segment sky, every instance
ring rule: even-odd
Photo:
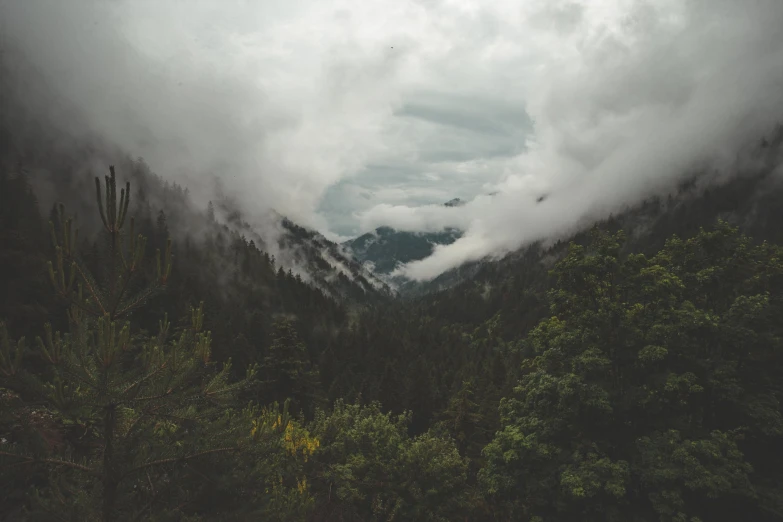
[[[23,50],[63,99],[80,110],[90,129],[146,161],[164,178],[179,181],[207,200],[215,179],[253,215],[262,216],[271,208],[338,241],[384,225],[421,232],[456,225],[466,232],[455,244],[437,248],[430,258],[401,267],[400,274],[426,280],[465,262],[506,253],[532,241],[568,232],[588,216],[599,217],[667,187],[695,169],[725,170],[746,141],[759,139],[783,118],[783,3],[779,0],[359,0],[213,0],[0,0],[0,37]],[[443,207],[454,196],[469,202],[462,207]]]

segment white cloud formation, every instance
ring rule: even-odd
[[[272,207],[306,225],[328,230],[333,219],[319,210],[326,190],[342,180],[368,184],[382,198],[386,188],[413,189],[408,175],[397,179],[386,167],[396,165],[430,183],[429,198],[472,195],[488,173],[494,173],[493,158],[519,150],[530,127],[515,80],[522,73],[515,55],[524,45],[514,42],[516,7],[509,2],[485,10],[468,0],[404,0],[400,2],[344,0],[276,2],[219,1],[51,0],[0,0],[4,41],[21,48],[63,100],[81,110],[89,130],[146,159],[162,176],[186,183],[196,193],[212,190],[204,178],[214,175],[250,209]],[[424,192],[413,192],[408,203],[420,203]]]
[[[572,230],[584,217],[605,215],[654,191],[669,188],[674,181],[698,168],[719,169],[728,165],[748,139],[757,140],[779,122],[783,112],[783,46],[777,31],[783,21],[783,3],[768,1],[740,3],[726,1],[652,2],[616,2],[584,3],[578,23],[569,18],[569,32],[558,33],[559,53],[539,69],[526,95],[528,111],[536,122],[535,138],[524,152],[507,165],[507,175],[496,186],[497,196],[477,199],[459,210],[469,222],[466,235],[452,245],[439,247],[430,258],[407,265],[401,272],[414,279],[427,279],[459,264],[491,254],[501,254],[526,243]],[[384,222],[407,228],[426,228],[450,222],[450,210],[433,207],[414,209],[378,206],[363,215],[366,224]],[[545,30],[538,43],[556,48]],[[539,204],[534,203],[543,193],[549,196]]]
[[[568,230],[590,212],[606,212],[669,183],[696,165],[730,158],[746,137],[757,138],[777,121],[783,101],[783,46],[778,34],[783,22],[783,4],[778,0],[499,0],[490,3],[471,0],[290,0],[283,2],[173,0],[150,2],[134,0],[0,0],[3,39],[22,49],[66,101],[80,109],[88,127],[135,155],[143,155],[157,172],[209,197],[212,175],[253,215],[271,208],[333,237],[384,225],[422,231],[457,225],[467,231],[462,239],[403,269],[410,278],[426,279],[463,262],[514,249],[523,243]],[[445,208],[440,204],[453,197],[473,200],[463,207]],[[542,193],[550,196],[539,205],[534,202]],[[75,133],[73,121],[62,124]]]

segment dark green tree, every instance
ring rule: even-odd
[[[282,403],[287,399],[291,399],[291,407],[293,411],[305,410],[310,413],[314,411],[313,407],[321,401],[322,396],[318,369],[312,364],[306,347],[300,339],[292,321],[285,317],[278,317],[272,325],[272,341],[262,361],[260,370],[263,380],[264,396]]]
[[[35,196],[24,173],[0,170],[0,319],[5,320],[14,335],[32,335],[45,319],[53,305],[44,269],[46,258],[44,251],[44,229]]]
[[[465,516],[467,463],[460,455],[451,439],[428,432],[416,437],[409,437],[408,428],[411,420],[409,412],[398,416],[381,412],[379,403],[362,406],[358,404],[348,405],[338,400],[331,412],[319,410],[309,430],[321,443],[312,458],[312,480],[315,499],[314,520],[368,521],[397,520],[436,521],[459,520]]]
[[[445,410],[439,415],[440,419],[436,424],[436,426],[447,431],[455,440],[462,455],[467,455],[473,458],[478,458],[487,434],[485,426],[487,422],[484,414],[480,406],[475,400],[474,386],[471,380],[463,382],[455,394],[451,397]]]
[[[623,234],[596,233],[588,248],[574,245],[552,273],[558,284],[549,294],[553,316],[539,324],[524,343],[528,358],[514,395],[501,402],[502,429],[485,449],[486,465],[479,475],[484,488],[502,516],[540,520],[628,520],[674,522],[750,520],[779,520],[783,515],[783,478],[779,448],[783,438],[783,413],[781,409],[781,328],[775,319],[781,312],[781,249],[765,244],[756,246],[723,222],[712,232],[703,231],[687,242],[674,237],[651,259],[641,255],[620,256]]]
[[[49,364],[44,373],[27,372],[22,363],[30,351],[23,339],[14,344],[1,328],[0,369],[3,385],[53,419],[63,436],[62,444],[35,447],[24,443],[3,445],[3,467],[40,466],[50,470],[49,487],[40,491],[38,507],[65,520],[123,520],[135,517],[148,518],[157,510],[174,510],[187,492],[170,488],[172,479],[192,462],[238,451],[249,434],[249,415],[232,409],[234,395],[251,384],[256,369],[250,368],[245,379],[231,384],[228,379],[230,363],[218,369],[211,360],[211,333],[203,330],[203,307],[192,310],[190,325],[174,332],[165,316],[160,322],[158,334],[152,337],[135,333],[126,318],[167,283],[171,268],[170,240],[164,256],[158,251],[154,284],[137,288],[133,283],[142,276],[146,239],[134,234],[132,218],[128,234],[123,229],[129,200],[129,183],[117,198],[114,167],[105,182],[105,200],[96,177],[98,205],[107,241],[102,273],[104,284],[85,267],[76,250],[78,232],[60,208],[60,230],[51,225],[56,260],[49,265],[49,275],[59,297],[68,301],[69,332],[61,335],[46,324],[44,336],[37,338],[38,355]]]

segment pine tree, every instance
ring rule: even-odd
[[[317,369],[311,362],[305,346],[302,342],[291,320],[284,318],[277,318],[272,326],[272,342],[269,348],[261,366],[261,373],[264,379],[265,396],[281,403],[287,399],[291,399],[293,410],[308,409],[320,400],[320,383]]]
[[[10,329],[17,335],[28,335],[35,331],[51,305],[50,294],[45,276],[41,269],[45,259],[41,237],[44,230],[37,206],[37,201],[24,174],[12,174],[2,170],[0,174],[0,319],[5,319]]]
[[[58,296],[68,301],[69,333],[54,332],[48,323],[43,336],[37,339],[38,353],[49,365],[41,374],[28,372],[22,364],[30,352],[24,339],[16,343],[9,340],[4,326],[0,327],[0,385],[17,393],[27,402],[40,405],[40,412],[53,418],[63,436],[63,444],[35,448],[22,442],[5,445],[0,453],[4,466],[42,466],[50,471],[49,487],[37,494],[38,507],[63,519],[111,521],[149,516],[153,507],[165,509],[188,493],[172,488],[172,479],[185,471],[189,463],[240,450],[249,425],[245,416],[231,409],[233,397],[251,384],[256,368],[250,367],[244,380],[229,384],[230,362],[217,369],[210,359],[212,334],[203,330],[203,306],[192,310],[190,325],[174,333],[166,316],[160,321],[158,334],[151,338],[135,333],[126,319],[152,295],[166,286],[171,270],[171,243],[169,239],[164,256],[157,252],[157,269],[153,284],[136,288],[135,282],[142,279],[146,239],[135,235],[133,218],[127,234],[124,229],[131,185],[126,184],[117,201],[115,172],[105,178],[105,206],[100,181],[96,178],[97,200],[107,242],[101,278],[90,273],[76,251],[78,232],[59,206],[60,230],[50,223],[56,261],[49,264],[49,275]]]
[[[474,387],[472,381],[468,380],[463,382],[458,391],[452,396],[446,409],[440,415],[442,420],[436,425],[448,431],[454,438],[461,454],[475,458],[479,457],[485,431],[482,427],[486,422],[479,405],[474,401]]]
[[[164,246],[166,241],[169,236],[169,232],[168,228],[166,215],[163,209],[161,209],[158,214],[156,221],[156,234],[158,242]]]

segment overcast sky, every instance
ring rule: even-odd
[[[783,1],[777,0],[287,0],[283,1],[109,0],[0,0],[3,37],[21,47],[67,101],[82,109],[92,129],[136,155],[142,155],[161,176],[185,182],[195,192],[207,193],[214,175],[252,211],[272,208],[333,238],[354,235],[384,224],[416,231],[458,225],[467,231],[463,239],[402,270],[409,276],[426,279],[463,262],[516,248],[525,243],[567,230],[589,212],[608,212],[669,184],[693,168],[709,163],[721,168],[749,138],[758,139],[780,120],[783,104]],[[446,209],[441,204],[456,196],[471,202],[466,206]],[[538,206],[534,202],[542,193],[550,196]]]

